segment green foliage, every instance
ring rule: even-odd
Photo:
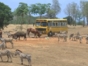
[[[39,9],[36,4],[32,4],[29,8],[31,14],[38,14],[38,9]]]
[[[75,24],[76,26],[76,21],[81,19],[81,12],[78,5],[76,4],[78,3],[73,2],[71,3],[70,3],[66,6],[65,13],[67,15],[72,17],[74,21],[72,22],[74,26]]]
[[[83,21],[79,21],[81,22],[77,22],[77,25],[83,25]]]
[[[49,9],[47,13],[47,17],[51,18],[55,18],[55,10],[51,9]]]
[[[18,8],[16,10],[15,14],[18,16],[23,16],[28,14],[29,8],[28,10],[28,5],[25,3],[20,2]]]
[[[32,24],[32,23],[35,23],[35,21],[37,17],[33,17],[31,16],[31,19],[30,16],[26,15],[24,16],[24,24]],[[11,24],[21,24],[22,21],[23,19],[21,16],[15,16],[12,21],[10,21]],[[30,19],[29,18],[30,18]]]
[[[87,24],[88,26],[88,1],[80,1],[80,2],[82,13],[85,19],[86,16]],[[85,23],[85,22],[84,21],[84,23]]]
[[[70,16],[66,16],[68,17],[64,17],[64,19],[67,19],[68,24],[71,25],[72,25],[74,21],[72,17]]]
[[[15,15],[20,18],[20,24],[24,24],[25,20],[24,22],[24,16],[27,15],[28,15],[29,9],[28,10],[28,5],[25,3],[20,2],[18,7],[14,12]],[[18,21],[19,21],[19,20],[18,19]]]
[[[79,8],[77,11],[77,19],[79,23],[80,21],[83,17],[82,12]]]
[[[0,28],[2,28],[3,30],[4,26],[7,26],[8,25],[10,20],[12,20],[12,13],[10,7],[1,2],[0,3]]]
[[[42,14],[45,14],[46,10],[46,4],[43,4],[37,3],[37,7],[39,8],[38,12],[41,18]]]
[[[85,16],[88,16],[88,2],[84,2],[82,3],[83,5],[83,12]]]
[[[55,18],[55,9],[54,11],[51,7],[51,4],[49,3],[48,2],[46,12],[46,16],[49,18]]]
[[[40,19],[42,15],[46,13],[49,8],[50,3],[49,5],[49,3],[47,4],[35,3],[37,4],[32,4],[29,8],[30,12],[33,14],[39,14],[40,15]]]

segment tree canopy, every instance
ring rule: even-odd
[[[56,17],[61,11],[61,9],[60,4],[58,0],[52,0],[52,4],[50,3],[44,4],[46,3],[39,3],[31,4],[27,5],[29,4],[22,2],[20,2],[17,8],[12,12],[11,13],[11,8],[3,3],[0,2],[0,9],[1,7],[0,14],[0,28],[4,28],[3,27],[8,25],[9,23],[16,24],[22,24],[20,25],[24,24],[35,23],[35,20],[38,18],[58,18]],[[84,0],[80,1],[80,6],[76,3],[75,2],[69,3],[67,5],[65,9],[65,11],[64,11],[67,16],[64,17],[68,19],[68,24],[72,24],[75,25],[79,23],[77,22],[81,23],[80,22],[84,25],[86,24],[85,21],[86,19],[87,23],[88,26],[88,2],[86,1],[82,1]],[[34,16],[35,15],[37,16]]]
[[[12,20],[12,15],[11,8],[3,3],[1,1],[0,4],[0,28],[3,29],[3,27],[8,25],[10,20]]]

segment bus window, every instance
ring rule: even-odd
[[[66,22],[62,22],[62,26],[66,26],[67,25]]]
[[[48,22],[48,26],[52,26],[52,22]]]
[[[39,22],[34,23],[37,25],[35,26],[40,26],[42,24]]]
[[[58,26],[61,26],[61,22],[58,22]]]
[[[53,26],[55,26],[55,23],[53,21]]]
[[[41,22],[41,26],[47,26],[47,22]]]
[[[64,26],[64,22],[62,22],[62,26]]]
[[[58,23],[56,21],[56,26],[58,26]]]
[[[61,26],[64,26],[64,22],[61,22]]]
[[[66,27],[67,25],[66,21],[65,23],[64,23]]]

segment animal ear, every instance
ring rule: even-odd
[[[18,49],[15,50],[18,51]]]

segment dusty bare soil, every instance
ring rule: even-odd
[[[25,53],[27,53],[31,55],[32,59],[32,66],[88,66],[88,43],[87,45],[84,37],[81,44],[80,45],[79,41],[72,41],[68,39],[67,42],[63,42],[63,40],[60,40],[58,43],[58,39],[54,37],[50,38],[27,38],[27,41],[25,41],[22,37],[20,41],[19,40],[17,41],[14,40],[13,43],[14,41],[14,47],[12,50],[11,45],[10,43],[7,43],[7,46],[10,51],[11,49],[13,53],[16,50],[14,49],[19,49],[23,51]],[[20,59],[17,55],[17,57],[13,57],[13,61],[12,63],[4,62],[0,62],[0,66],[27,66],[28,64],[27,60],[24,60],[24,65],[21,65],[20,63]],[[88,27],[84,27],[84,28],[80,26],[76,27],[69,27],[69,34],[72,33],[76,33],[78,31],[82,33],[80,34],[84,34],[83,35],[88,33]],[[14,28],[8,27],[7,29],[6,27],[4,31],[8,29],[10,30],[11,28],[11,30]],[[4,61],[8,60],[7,59],[7,58],[3,56]],[[10,26],[12,26],[11,24]]]

